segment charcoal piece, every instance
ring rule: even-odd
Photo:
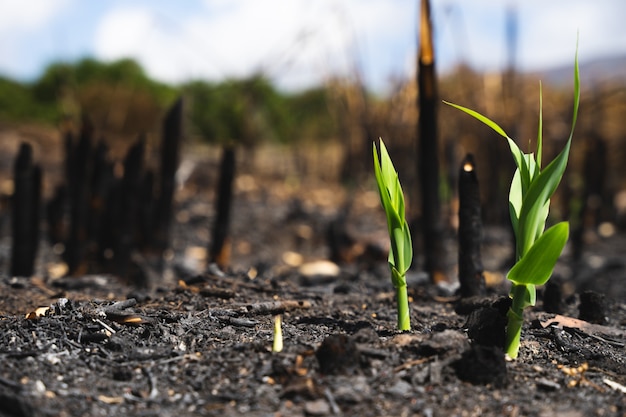
[[[31,276],[34,271],[35,262],[39,241],[39,217],[41,194],[41,168],[33,163],[32,148],[30,144],[22,143],[18,152],[14,167],[14,193],[12,199],[12,237],[11,276]]]
[[[1,407],[0,416],[21,417],[32,417],[40,415],[31,404],[31,400],[29,400],[28,396],[21,392],[14,392],[0,387],[0,401]]]
[[[461,165],[459,177],[459,207],[458,256],[460,291],[461,297],[483,296],[486,292],[480,248],[482,242],[483,230],[481,215],[481,207],[479,187],[473,154],[467,154]]]
[[[598,324],[608,324],[608,316],[605,295],[591,291],[585,291],[580,294],[579,314],[579,318],[588,322]]]
[[[326,337],[316,352],[316,357],[318,361],[321,373],[326,374],[353,374],[359,368],[360,362],[360,352],[357,347],[357,345],[353,338],[345,334],[336,334]]]
[[[485,346],[491,346],[500,348],[504,348],[507,322],[507,316],[496,308],[492,307],[486,307],[472,311],[469,316],[466,325],[468,336],[474,343]]]
[[[466,350],[457,361],[455,361],[452,365],[459,379],[477,385],[484,385],[489,384],[497,388],[501,388],[505,386],[507,381],[507,374],[506,363],[503,351],[499,348],[479,345],[472,345],[470,349]]]
[[[223,269],[227,267],[229,263],[230,247],[229,242],[229,230],[230,214],[232,203],[232,189],[235,172],[236,159],[235,158],[235,149],[232,147],[225,147],[223,151],[220,171],[220,175],[217,193],[216,208],[216,216],[213,227],[212,236],[212,242],[209,254],[210,262],[215,263]]]

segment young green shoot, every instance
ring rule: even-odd
[[[523,321],[523,310],[527,307],[534,306],[536,299],[536,286],[545,284],[551,276],[557,261],[567,241],[569,233],[569,222],[560,222],[546,230],[545,227],[549,211],[550,199],[560,182],[566,167],[578,111],[580,96],[578,57],[576,52],[574,74],[574,101],[573,116],[570,134],[565,146],[555,159],[542,169],[542,96],[540,83],[539,120],[536,153],[523,153],[499,125],[477,112],[455,104],[445,102],[477,119],[491,128],[507,140],[517,168],[512,180],[509,195],[509,212],[515,236],[516,248],[516,263],[508,273],[507,278],[512,284],[510,295],[512,303],[507,315],[508,321],[506,333],[505,352],[511,358],[516,358],[519,352],[520,338]]]
[[[374,169],[382,206],[385,211],[390,239],[390,250],[388,261],[391,272],[392,283],[396,291],[397,311],[397,326],[400,331],[410,330],[410,318],[406,280],[406,273],[411,265],[413,252],[410,233],[405,216],[405,208],[404,197],[397,173],[382,139],[380,139],[380,161],[375,142],[373,146]]]
[[[283,349],[282,321],[281,315],[275,315],[274,318],[273,344],[272,348],[272,352],[281,352]]]

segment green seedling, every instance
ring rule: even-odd
[[[397,325],[399,330],[410,330],[410,318],[406,280],[406,273],[411,265],[413,252],[410,232],[405,217],[405,208],[404,197],[396,171],[382,139],[380,139],[380,161],[375,143],[373,143],[374,169],[382,206],[386,215],[391,248],[388,259],[391,272],[392,283],[396,291],[397,311]]]
[[[547,229],[545,227],[549,211],[550,199],[560,182],[566,167],[578,111],[580,96],[580,88],[578,58],[576,52],[574,74],[574,104],[572,125],[569,137],[563,150],[542,170],[542,97],[540,84],[539,120],[536,153],[523,153],[499,125],[477,112],[455,104],[445,102],[477,119],[491,128],[507,140],[517,168],[512,180],[509,195],[509,210],[516,241],[516,263],[506,276],[512,283],[510,294],[513,302],[507,314],[508,320],[506,333],[505,352],[510,358],[518,357],[524,308],[536,305],[536,286],[545,284],[551,276],[556,263],[567,241],[569,233],[569,222],[561,222]]]

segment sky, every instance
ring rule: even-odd
[[[285,90],[297,90],[317,85],[332,76],[360,76],[373,91],[386,91],[394,80],[412,77],[416,66],[418,0],[86,0],[0,0],[0,75],[23,81],[31,81],[40,76],[48,64],[59,61],[72,62],[87,57],[108,61],[129,57],[136,59],[151,77],[169,83],[180,83],[197,79],[216,81],[232,77],[245,77],[261,71]],[[439,72],[449,71],[461,61],[478,70],[497,71],[505,67],[508,61],[507,44],[507,18],[515,9],[517,37],[515,63],[521,70],[539,70],[573,63],[578,32],[580,62],[613,54],[626,54],[626,1],[617,0],[431,0],[435,37],[435,53]]]

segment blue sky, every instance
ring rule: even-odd
[[[285,89],[297,89],[318,83],[335,74],[353,75],[358,68],[367,84],[376,90],[384,91],[392,77],[412,77],[415,65],[418,0],[193,0],[179,1],[157,0],[0,0],[0,74],[25,81],[38,77],[48,63],[59,60],[72,61],[88,56],[104,60],[132,57],[139,61],[151,77],[173,83],[196,79],[219,80],[225,77],[245,76],[257,71],[263,71]],[[448,70],[461,60],[478,69],[492,71],[500,69],[506,64],[505,22],[507,9],[513,7],[517,11],[518,39],[517,64],[523,69],[534,70],[572,63],[577,32],[580,32],[580,56],[582,61],[611,54],[626,54],[626,2],[618,0],[432,0],[436,37],[436,54],[440,71]]]

